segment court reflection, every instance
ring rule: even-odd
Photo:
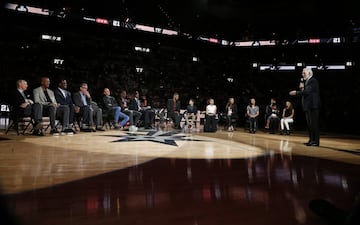
[[[157,159],[144,164],[78,181],[56,186],[49,188],[7,196],[11,207],[24,224],[140,224],[239,224],[239,221],[248,224],[319,224],[318,219],[307,209],[308,201],[320,197],[329,199],[341,207],[350,207],[353,199],[360,187],[358,176],[359,166],[300,156],[285,157],[281,154],[269,154],[262,157],[243,159],[216,159],[212,160],[194,159]]]

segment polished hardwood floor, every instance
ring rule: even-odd
[[[342,135],[322,134],[320,147],[307,147],[302,144],[307,141],[305,133],[299,132],[286,136],[259,131],[255,134],[247,133],[242,127],[233,132],[220,130],[215,133],[204,133],[199,131],[185,132],[174,130],[140,130],[136,132],[128,132],[112,130],[101,132],[67,135],[38,137],[29,135],[17,135],[13,132],[6,134],[0,131],[0,178],[4,211],[9,216],[7,220],[1,219],[0,224],[10,223],[12,217],[20,225],[107,224],[172,224],[213,225],[252,224],[257,225],[275,224],[279,225],[300,224],[314,225],[324,223],[308,209],[308,204],[312,199],[324,198],[345,209],[350,207],[356,194],[360,191],[360,138]]]

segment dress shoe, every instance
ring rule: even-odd
[[[307,146],[319,146],[319,144],[315,142],[310,142],[305,145]]]
[[[80,131],[85,132],[92,132],[92,129],[90,128],[80,128]]]
[[[32,133],[33,135],[38,136],[45,136],[45,134],[41,129],[39,130],[34,130]]]
[[[99,131],[104,131],[106,130],[101,127],[97,127],[96,130]]]
[[[74,129],[68,128],[66,129],[65,129],[61,132],[63,133],[71,135],[72,134],[76,134],[76,131],[72,130]]]
[[[60,134],[57,129],[53,129],[50,131],[50,135],[51,134],[54,136],[59,136]]]

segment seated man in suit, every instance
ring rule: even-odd
[[[129,96],[129,102],[128,109],[131,110],[138,115],[139,115],[138,118],[139,118],[137,124],[138,125],[141,123],[139,122],[143,114],[142,112],[141,105],[139,97],[139,93],[136,91],[137,92],[132,92]]]
[[[99,108],[95,102],[93,102],[90,94],[88,90],[88,86],[87,83],[81,83],[79,91],[74,93],[73,96],[73,100],[75,107],[75,113],[79,113],[82,117],[82,124],[80,129],[81,131],[90,132],[94,132],[97,130],[100,131],[105,131],[102,127],[102,112],[101,108]],[[94,129],[93,128],[93,117],[96,117],[96,130]]]
[[[40,104],[39,103],[35,103],[30,99],[29,99],[25,93],[28,87],[27,81],[21,79],[16,82],[17,89],[13,95],[11,97],[11,101],[13,117],[14,120],[18,120],[21,117],[26,117],[31,116],[34,121],[34,130],[33,134],[35,135],[44,136],[44,134],[42,130],[43,126],[42,121],[42,108]]]
[[[103,104],[104,108],[109,114],[109,115],[113,117],[113,125],[115,128],[116,129],[124,129],[125,124],[129,121],[129,116],[128,116],[124,113],[121,112],[121,108],[116,101],[114,97],[110,95],[110,90],[107,88],[104,89]],[[122,119],[121,120],[121,121],[118,120]],[[119,123],[120,121],[120,125]]]
[[[167,109],[168,117],[172,119],[174,123],[174,128],[177,129],[181,129],[180,125],[181,117],[180,112],[181,104],[179,100],[179,94],[176,92],[175,92],[172,99],[168,99],[167,104]]]
[[[50,123],[51,129],[50,133],[54,135],[58,135],[59,133],[55,127],[56,113],[58,106],[59,106],[56,101],[55,96],[53,91],[49,89],[50,85],[50,79],[47,77],[41,77],[41,83],[40,87],[36,88],[33,90],[34,102],[40,104],[43,110],[43,115],[51,117],[50,118]],[[64,111],[65,116],[63,117],[67,122],[68,124],[68,109],[66,112]]]
[[[147,99],[146,95],[142,95],[140,98],[140,100],[141,110],[144,116],[145,126],[146,129],[154,129],[155,127],[155,111],[149,103]]]
[[[130,99],[129,108],[131,110],[135,110],[139,112],[143,116],[144,120],[144,127],[147,129],[149,129],[153,128],[154,120],[155,115],[153,109],[152,111],[150,106],[143,106],[142,102],[141,104],[140,96],[138,91],[135,91],[135,93],[131,95],[133,97]]]
[[[67,80],[65,79],[61,79],[58,84],[58,88],[54,90],[55,98],[57,102],[59,105],[57,112],[58,115],[62,118],[63,132],[68,134],[72,133],[76,133],[72,128],[73,123],[74,119],[74,105],[72,99],[71,93],[67,90]]]

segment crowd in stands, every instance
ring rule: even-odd
[[[135,95],[137,90],[141,96],[146,96],[148,104],[155,108],[166,108],[168,99],[177,91],[180,95],[181,109],[186,109],[189,99],[193,99],[198,110],[205,111],[209,97],[214,99],[218,113],[226,113],[228,98],[233,97],[237,106],[238,116],[237,125],[246,125],[245,115],[249,104],[249,99],[254,98],[259,108],[260,117],[258,126],[263,128],[267,125],[264,117],[267,103],[271,97],[277,98],[279,111],[284,107],[286,101],[290,101],[295,112],[297,129],[306,129],[300,99],[288,96],[288,91],[298,85],[300,71],[260,71],[252,66],[253,62],[269,62],[292,61],[315,62],[321,54],[323,60],[340,57],[343,51],[337,51],[337,55],[333,56],[331,48],[305,49],[298,48],[294,49],[281,47],[244,49],[231,49],[188,40],[181,40],[141,34],[124,34],[120,37],[107,31],[98,36],[89,31],[59,30],[65,40],[60,43],[47,42],[39,39],[40,28],[32,27],[26,28],[22,27],[18,29],[12,28],[11,33],[4,33],[0,41],[0,50],[8,54],[0,54],[0,72],[3,76],[0,86],[0,103],[9,103],[9,94],[13,90],[18,79],[27,80],[30,92],[39,86],[39,78],[45,76],[51,80],[50,89],[56,91],[60,77],[68,81],[67,90],[71,93],[78,92],[80,83],[87,83],[93,102],[102,103],[104,88],[108,88],[114,98],[119,100],[122,91],[127,90],[126,95]],[[360,124],[359,110],[354,104],[360,95],[360,80],[353,68],[343,71],[316,71],[316,75],[321,85],[322,106],[320,123],[323,131],[334,131],[356,133]],[[149,48],[151,52],[138,52],[134,50],[135,45]],[[124,113],[129,117],[129,123],[136,123],[137,117]],[[63,64],[54,64],[54,58],[64,59]],[[192,59],[193,55],[199,58],[195,63]],[[278,118],[282,119],[282,110]],[[134,110],[135,114],[143,113]],[[231,124],[226,124],[232,129]],[[349,126],[350,120],[353,126]]]

